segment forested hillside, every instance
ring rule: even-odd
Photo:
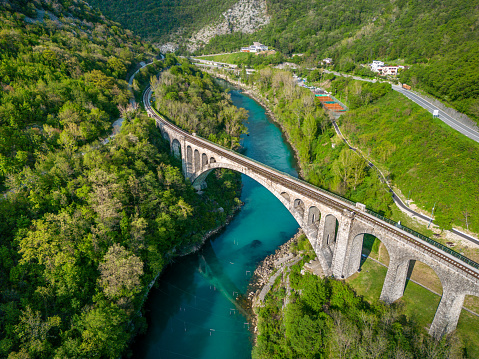
[[[0,358],[118,358],[123,354],[131,338],[146,325],[140,311],[150,286],[170,260],[200,244],[204,234],[224,222],[226,217],[238,203],[238,176],[224,170],[208,178],[209,185],[201,199],[181,174],[181,163],[169,155],[169,147],[156,128],[154,121],[128,104],[131,95],[124,77],[139,62],[156,55],[153,49],[81,1],[38,1],[3,1],[0,6],[0,126],[1,193],[0,198]],[[202,118],[217,118],[220,112],[231,108],[228,97],[212,84],[207,84],[216,97],[208,100],[211,111]],[[121,115],[124,119],[121,131],[107,143],[99,140],[111,133],[111,123]],[[204,130],[224,137],[224,128],[206,126]],[[208,87],[198,71],[195,80],[199,87]],[[144,69],[134,87],[143,82],[148,70]],[[169,67],[179,61],[171,56]],[[148,67],[160,69],[161,65]],[[229,136],[232,143],[238,141]]]
[[[333,58],[336,70],[352,71],[362,63],[367,63],[373,60],[382,60],[392,64],[413,65],[410,70],[401,73],[401,80],[422,89],[448,103],[461,112],[479,121],[479,73],[475,70],[479,59],[479,0],[452,0],[418,1],[399,0],[391,2],[373,1],[317,0],[310,1],[294,0],[267,0],[267,10],[271,20],[267,26],[253,34],[235,33],[216,37],[197,53],[216,53],[235,50],[259,40],[286,55],[305,53],[304,59],[310,68],[326,57]],[[92,0],[91,3],[139,34],[148,38],[165,42],[171,35],[186,34],[185,39],[195,31],[218,19],[221,13],[236,2],[231,0],[222,2],[211,0],[200,2],[185,0],[170,1],[154,0],[107,2]]]
[[[74,151],[79,147],[96,140],[110,131],[111,123],[120,116],[119,108],[128,105],[129,93],[125,79],[128,68],[154,54],[154,49],[133,36],[131,32],[123,30],[80,1],[71,6],[68,2],[19,2],[6,2],[0,8],[0,84],[2,88],[0,95],[0,189],[6,176],[21,170],[25,165],[32,166],[38,158],[52,150],[62,148]]]
[[[103,13],[139,35],[154,42],[167,42],[172,34],[183,35],[187,37],[204,26],[218,19],[222,13],[237,1],[235,0],[205,0],[201,1],[193,0],[125,0],[113,1],[89,0],[90,4],[100,9]]]
[[[239,144],[239,136],[247,130],[243,123],[247,118],[246,110],[237,108],[232,104],[230,96],[226,93],[220,90],[214,82],[212,77],[206,74],[205,76],[193,66],[184,61],[181,66],[174,66],[169,70],[162,73],[158,80],[154,79],[152,86],[156,99],[156,108],[172,122],[193,133],[229,148],[237,148]]]
[[[420,87],[478,121],[479,117],[479,74],[476,70],[476,66],[479,61],[479,0],[458,0],[414,1],[398,0],[393,2],[369,1],[319,0],[306,2],[299,0],[268,0],[268,11],[272,18],[270,24],[253,35],[236,34],[217,37],[201,52],[216,53],[235,50],[254,41],[260,41],[285,54],[306,53],[305,59],[309,68],[325,57],[333,58],[336,70],[351,71],[361,63],[367,63],[373,60],[382,60],[392,64],[414,65],[400,75],[402,80],[414,86]]]

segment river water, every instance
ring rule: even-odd
[[[243,314],[236,297],[246,292],[249,280],[259,261],[275,251],[277,247],[291,238],[298,229],[298,225],[291,215],[276,197],[255,181],[243,175],[243,189],[241,199],[245,204],[239,213],[221,234],[206,243],[202,250],[194,254],[181,258],[167,268],[160,278],[158,287],[152,290],[146,304],[148,323],[148,330],[144,337],[139,337],[133,348],[134,358],[144,358],[179,359],[183,358],[206,359],[226,358],[245,359],[251,358],[252,342],[246,318]],[[252,99],[233,89],[231,94],[234,104],[249,111],[249,119],[247,124],[249,136],[242,136],[242,143],[247,156],[277,169],[296,176],[294,157],[279,128],[268,119],[264,109]]]

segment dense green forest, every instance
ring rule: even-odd
[[[227,171],[220,171],[207,179],[209,186],[200,198],[181,174],[181,163],[169,155],[169,145],[161,136],[152,120],[128,103],[131,95],[124,77],[135,69],[137,63],[156,56],[155,50],[80,1],[11,1],[2,3],[0,15],[0,79],[3,90],[0,96],[0,135],[2,167],[0,209],[0,357],[17,358],[118,358],[123,354],[133,336],[146,325],[140,311],[150,286],[164,267],[177,256],[199,246],[205,233],[225,222],[227,216],[238,203],[239,176]],[[211,117],[220,118],[222,111],[233,111],[225,95],[205,77],[196,71],[196,84],[211,91],[198,106],[209,107]],[[164,67],[159,62],[141,70],[133,85],[137,94],[153,73]],[[203,130],[237,142],[232,134],[212,123]],[[100,140],[110,134],[112,121],[123,117],[122,131],[107,142]],[[164,65],[171,66],[179,61],[170,55]]]
[[[184,60],[181,66],[174,66],[167,71],[162,72],[158,80],[152,81],[152,88],[155,94],[157,110],[172,122],[189,131],[229,148],[237,148],[239,144],[239,136],[247,131],[243,123],[247,118],[247,112],[243,109],[239,109],[234,106],[229,95],[221,90],[210,75],[203,73]]]
[[[36,3],[40,10],[35,10],[34,2],[13,2],[1,5],[0,40],[0,84],[2,88],[0,95],[0,189],[8,174],[17,172],[27,165],[32,166],[38,158],[53,150],[62,148],[72,151],[107,134],[114,119],[120,116],[119,108],[126,107],[130,95],[124,79],[131,65],[155,55],[155,50],[135,37],[128,31],[122,30],[83,3],[72,5],[68,2]],[[63,15],[68,10],[70,16]],[[37,18],[43,22],[31,20]]]
[[[431,358],[464,358],[462,344],[453,335],[438,342],[427,335],[414,319],[408,319],[404,314],[404,308],[399,304],[388,306],[377,300],[371,303],[356,294],[345,282],[319,277],[308,272],[301,274],[303,263],[310,259],[306,256],[301,262],[291,267],[290,271],[276,280],[273,287],[267,295],[263,306],[256,309],[258,316],[258,337],[253,352],[253,359],[305,358]],[[302,235],[296,249],[310,254],[313,259],[315,255],[306,237]]]
[[[186,38],[194,32],[199,30],[206,25],[220,18],[221,14],[238,1],[234,0],[205,0],[201,1],[193,0],[121,0],[113,1],[91,0],[88,2],[93,6],[98,7],[103,13],[144,38],[154,42],[164,43],[170,39],[171,35],[174,35],[172,40],[176,40],[180,35]]]

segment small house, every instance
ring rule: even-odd
[[[268,47],[258,42],[254,42],[253,45],[252,45],[248,47],[243,47],[241,48],[241,52],[250,52],[255,53],[265,51],[269,50],[268,49]]]

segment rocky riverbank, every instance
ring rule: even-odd
[[[313,250],[299,250],[301,240],[307,240],[304,236],[302,229],[299,229],[297,233],[288,241],[279,247],[275,252],[264,259],[257,267],[252,277],[247,291],[246,298],[247,305],[250,309],[250,327],[254,337],[254,341],[256,340],[257,330],[257,322],[258,318],[256,312],[257,308],[262,307],[266,296],[273,287],[278,277],[282,276],[281,283],[286,289],[286,297],[284,301],[284,305],[288,304],[291,291],[289,284],[289,277],[290,267],[300,262],[301,260],[315,257]],[[315,259],[305,263],[302,272],[306,270],[323,277],[323,274],[318,261]]]
[[[264,300],[264,296],[271,288],[272,284],[276,279],[282,272],[281,268],[283,264],[290,261],[294,256],[291,250],[293,244],[297,243],[299,238],[303,233],[301,229],[295,234],[295,236],[278,248],[275,253],[268,256],[261,262],[258,265],[250,281],[246,296],[246,304],[250,309],[250,315],[249,319],[250,323],[250,329],[253,335],[253,341],[256,343],[258,317],[255,310],[261,305],[260,295]]]
[[[179,256],[185,256],[193,253],[199,250],[203,246],[206,241],[226,228],[226,227],[234,218],[244,204],[243,203],[239,205],[232,208],[232,212],[226,218],[225,222],[217,227],[209,231],[203,236],[201,241],[189,247],[184,248],[179,254]],[[241,196],[239,194],[238,198]]]
[[[251,279],[247,292],[247,297],[249,301],[254,302],[254,298],[259,296],[260,292],[269,281],[273,274],[279,270],[284,264],[295,257],[291,250],[292,245],[298,242],[299,237],[304,233],[300,228],[299,231],[289,240],[278,248],[275,253],[268,256],[261,262],[260,262]]]

